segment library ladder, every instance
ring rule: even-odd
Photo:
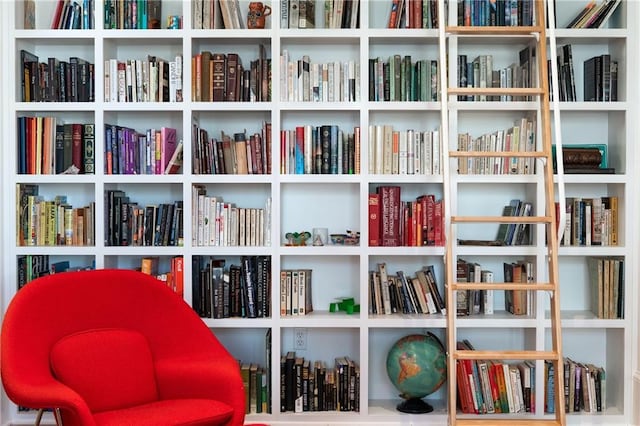
[[[440,85],[443,89],[441,100],[441,129],[443,148],[443,169],[445,210],[444,215],[446,233],[445,272],[447,315],[448,412],[450,426],[493,426],[502,424],[513,426],[566,425],[563,386],[563,366],[559,295],[558,258],[558,237],[556,229],[549,91],[549,83],[547,73],[547,36],[545,20],[545,6],[549,7],[550,22],[553,22],[553,6],[545,4],[546,0],[533,0],[535,9],[534,14],[536,22],[533,26],[451,26],[439,25],[438,33],[440,57],[440,64],[447,64],[447,43],[451,36],[468,37],[530,37],[536,48],[537,87],[525,88],[475,88],[459,87],[455,84],[450,85],[446,70],[440,73]],[[544,291],[550,293],[551,348],[542,350],[458,350],[457,345],[457,332],[456,293],[462,291],[487,289],[494,290],[524,290],[531,292]],[[475,224],[484,225],[493,224],[526,224],[537,229],[545,228],[546,237],[545,247],[548,282],[525,283],[469,283],[457,282],[456,261],[453,251],[456,224]],[[536,216],[515,217],[495,216],[460,216],[452,213],[452,182],[448,170],[458,158],[504,157],[514,157],[531,159],[543,167],[544,193],[544,213],[540,207]],[[544,414],[544,407],[538,407],[535,414],[517,415],[476,415],[457,413],[456,363],[463,360],[534,361],[538,367],[550,362],[555,370],[554,397],[555,412],[553,416]],[[449,97],[455,98],[460,95],[500,95],[526,97],[536,102],[542,138],[534,152],[454,151],[448,132],[457,133],[456,129],[449,128]],[[438,0],[438,17],[446,17],[445,0]],[[557,96],[555,59],[551,57],[554,92]],[[555,46],[555,34],[552,26],[549,30],[551,48]],[[546,275],[541,271],[535,271],[538,278]],[[560,144],[559,133],[556,129],[556,139]],[[544,386],[535,386],[539,393]]]

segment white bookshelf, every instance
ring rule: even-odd
[[[238,359],[264,364],[264,332],[272,330],[272,414],[250,414],[246,421],[274,424],[423,424],[446,425],[446,386],[427,398],[436,410],[428,415],[406,415],[395,410],[399,394],[386,376],[385,359],[391,344],[407,334],[431,331],[445,342],[445,317],[412,315],[377,316],[368,314],[368,272],[383,260],[391,271],[403,270],[411,275],[423,265],[433,264],[444,296],[444,247],[367,247],[367,196],[379,184],[397,184],[403,188],[403,200],[428,192],[442,197],[442,176],[373,175],[368,173],[367,130],[370,124],[393,124],[395,128],[432,130],[440,124],[439,102],[369,102],[367,59],[400,52],[427,59],[438,59],[437,30],[386,30],[390,0],[360,0],[360,29],[330,30],[279,29],[280,13],[278,1],[267,2],[274,9],[265,30],[191,30],[191,1],[163,1],[163,14],[183,15],[183,30],[104,30],[102,2],[96,1],[94,30],[48,30],[54,0],[37,0],[36,30],[22,30],[22,2],[0,2],[2,21],[2,61],[0,90],[2,110],[2,198],[7,206],[14,206],[16,183],[39,183],[41,195],[68,194],[73,207],[96,202],[96,247],[16,247],[14,208],[2,210],[3,311],[16,290],[16,257],[25,254],[49,254],[52,261],[70,259],[77,266],[95,261],[96,267],[134,268],[144,255],[159,255],[164,263],[173,255],[185,256],[185,300],[191,304],[191,257],[200,254],[237,262],[242,254],[272,256],[271,318],[252,319],[202,319]],[[638,88],[630,70],[638,68],[638,3],[624,0],[607,30],[557,30],[558,44],[573,43],[577,93],[582,94],[582,61],[591,55],[609,52],[620,58],[618,103],[570,102],[561,103],[563,143],[607,142],[615,175],[566,175],[567,196],[587,194],[620,196],[620,244],[616,247],[561,247],[559,253],[564,356],[605,367],[607,374],[607,412],[596,414],[570,413],[567,424],[629,425],[633,416],[632,387],[638,386],[637,297],[638,228],[634,219],[639,204],[637,163],[640,153],[635,144]],[[280,412],[279,356],[294,348],[293,329],[307,328],[307,349],[295,351],[299,356],[332,364],[334,357],[348,355],[361,366],[360,412]],[[45,115],[96,123],[96,175],[16,175],[16,116]],[[203,50],[238,51],[246,62],[257,57],[257,43],[263,43],[272,62],[272,102],[209,103],[192,101],[190,56]],[[282,175],[278,168],[280,131],[300,125],[338,124],[341,129],[361,128],[361,175]],[[272,199],[271,245],[266,247],[194,247],[191,242],[191,189],[194,184],[206,185],[208,194],[219,194],[243,207],[262,207],[267,197]],[[120,188],[141,204],[184,200],[184,247],[110,247],[104,245],[104,191]],[[186,146],[182,174],[165,176],[107,175],[103,173],[104,124],[129,125],[137,129],[165,125],[176,127]],[[105,59],[144,56],[148,53],[162,55],[183,54],[184,103],[104,103],[102,80]],[[272,175],[196,175],[191,173],[191,123],[194,118],[212,135],[246,128],[248,132],[259,131],[261,121],[272,122]],[[303,103],[279,101],[279,55],[287,48],[293,58],[305,53],[318,62],[336,57],[360,61],[360,102]],[[20,103],[19,50],[23,48],[45,57],[69,57],[72,50],[96,65],[95,103]],[[459,320],[462,333],[480,348],[501,349],[500,345],[549,347],[550,324],[544,295],[539,296],[536,311],[525,317],[511,316],[498,309],[495,315]],[[543,176],[460,176],[452,172],[458,209],[485,209],[484,215],[496,215],[512,197],[543,201]],[[625,257],[625,320],[599,320],[590,315],[585,258],[592,255]],[[458,127],[476,134],[503,128],[534,106],[525,102],[452,102],[451,114]],[[279,270],[312,267],[314,314],[302,317],[279,317]],[[501,276],[502,259],[534,259],[540,271],[544,265],[544,238],[538,231],[534,246],[507,248],[456,247],[455,254],[491,267]],[[360,246],[284,247],[284,233],[326,226],[331,234],[353,229],[361,231]],[[487,53],[491,40],[469,42],[459,39],[450,46],[449,60],[455,62],[458,52]],[[362,312],[352,315],[328,313],[329,303],[340,296],[354,296]],[[20,413],[3,395],[1,424],[28,424],[34,415]],[[586,1],[557,0],[559,27],[579,10]],[[518,41],[493,47],[503,62],[517,57]],[[494,238],[494,228],[466,231],[465,238]],[[316,25],[322,25],[320,1],[316,7]],[[496,292],[494,306],[502,307],[503,297]],[[544,402],[541,393],[536,400],[539,413]],[[249,1],[239,1],[245,11]]]

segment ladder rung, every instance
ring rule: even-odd
[[[556,285],[549,283],[494,283],[485,282],[473,283],[461,283],[452,283],[450,287],[454,290],[482,290],[486,289],[495,290],[525,290],[548,291],[553,291],[557,290]]]
[[[540,88],[506,88],[492,87],[480,88],[448,87],[448,95],[501,95],[524,96],[536,96],[543,95],[544,91]]]
[[[515,152],[507,151],[449,151],[449,157],[517,157],[526,158],[524,157],[541,158],[547,157],[547,152],[541,151],[513,151]]]
[[[562,426],[562,424],[559,420],[553,419],[518,419],[511,417],[500,419],[495,416],[491,416],[491,417],[483,419],[456,418],[455,422],[456,426],[497,426],[501,425],[516,426]]]
[[[551,223],[553,217],[547,216],[451,216],[451,223],[509,223],[507,224],[516,223],[522,223],[526,224],[539,223]]]
[[[492,351],[470,350],[457,350],[453,352],[453,358],[460,360],[558,360],[558,353],[554,351]]]
[[[446,26],[445,31],[450,34],[469,35],[498,35],[502,36],[507,35],[530,35],[542,32],[540,26]]]

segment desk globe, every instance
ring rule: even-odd
[[[396,407],[401,412],[416,414],[427,413],[433,411],[433,407],[421,399],[436,391],[445,383],[447,376],[446,353],[443,345],[437,337],[431,333],[425,334],[415,334],[406,336],[395,342],[388,353],[386,365],[387,373],[393,385],[401,392],[400,396],[405,400]]]

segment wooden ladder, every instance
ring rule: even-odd
[[[533,0],[535,9],[535,24],[531,26],[438,26],[439,40],[440,64],[447,64],[447,39],[450,35],[469,36],[531,36],[535,43],[537,63],[538,87],[530,88],[481,88],[451,87],[446,71],[440,72],[440,85],[443,89],[441,100],[441,130],[443,145],[443,171],[445,208],[444,217],[446,232],[445,275],[447,308],[447,333],[448,403],[449,426],[493,426],[503,424],[513,426],[566,425],[563,380],[563,365],[559,295],[558,258],[558,237],[556,230],[551,128],[547,66],[546,0]],[[457,330],[456,291],[485,290],[511,290],[546,291],[550,296],[551,350],[500,351],[496,350],[457,350]],[[545,197],[544,213],[539,216],[517,217],[493,216],[451,216],[451,181],[449,174],[452,159],[474,157],[514,157],[531,158],[543,165]],[[468,283],[456,282],[456,259],[453,254],[454,227],[458,224],[495,224],[543,224],[546,234],[548,282],[527,283]],[[544,406],[536,406],[536,413],[483,415],[462,414],[457,411],[456,363],[460,360],[533,361],[540,360],[552,363],[555,370],[555,415],[544,415]],[[459,95],[498,95],[525,96],[538,102],[541,133],[541,149],[533,152],[463,152],[450,150],[448,106],[449,97],[455,98]],[[444,18],[446,13],[445,0],[438,0],[438,16]],[[544,392],[545,384],[536,382],[535,393]],[[544,276],[538,270],[536,276]],[[536,362],[538,368],[543,362]],[[548,16],[553,17],[553,9]],[[440,66],[443,71],[448,67]],[[452,60],[449,65],[456,63]]]

